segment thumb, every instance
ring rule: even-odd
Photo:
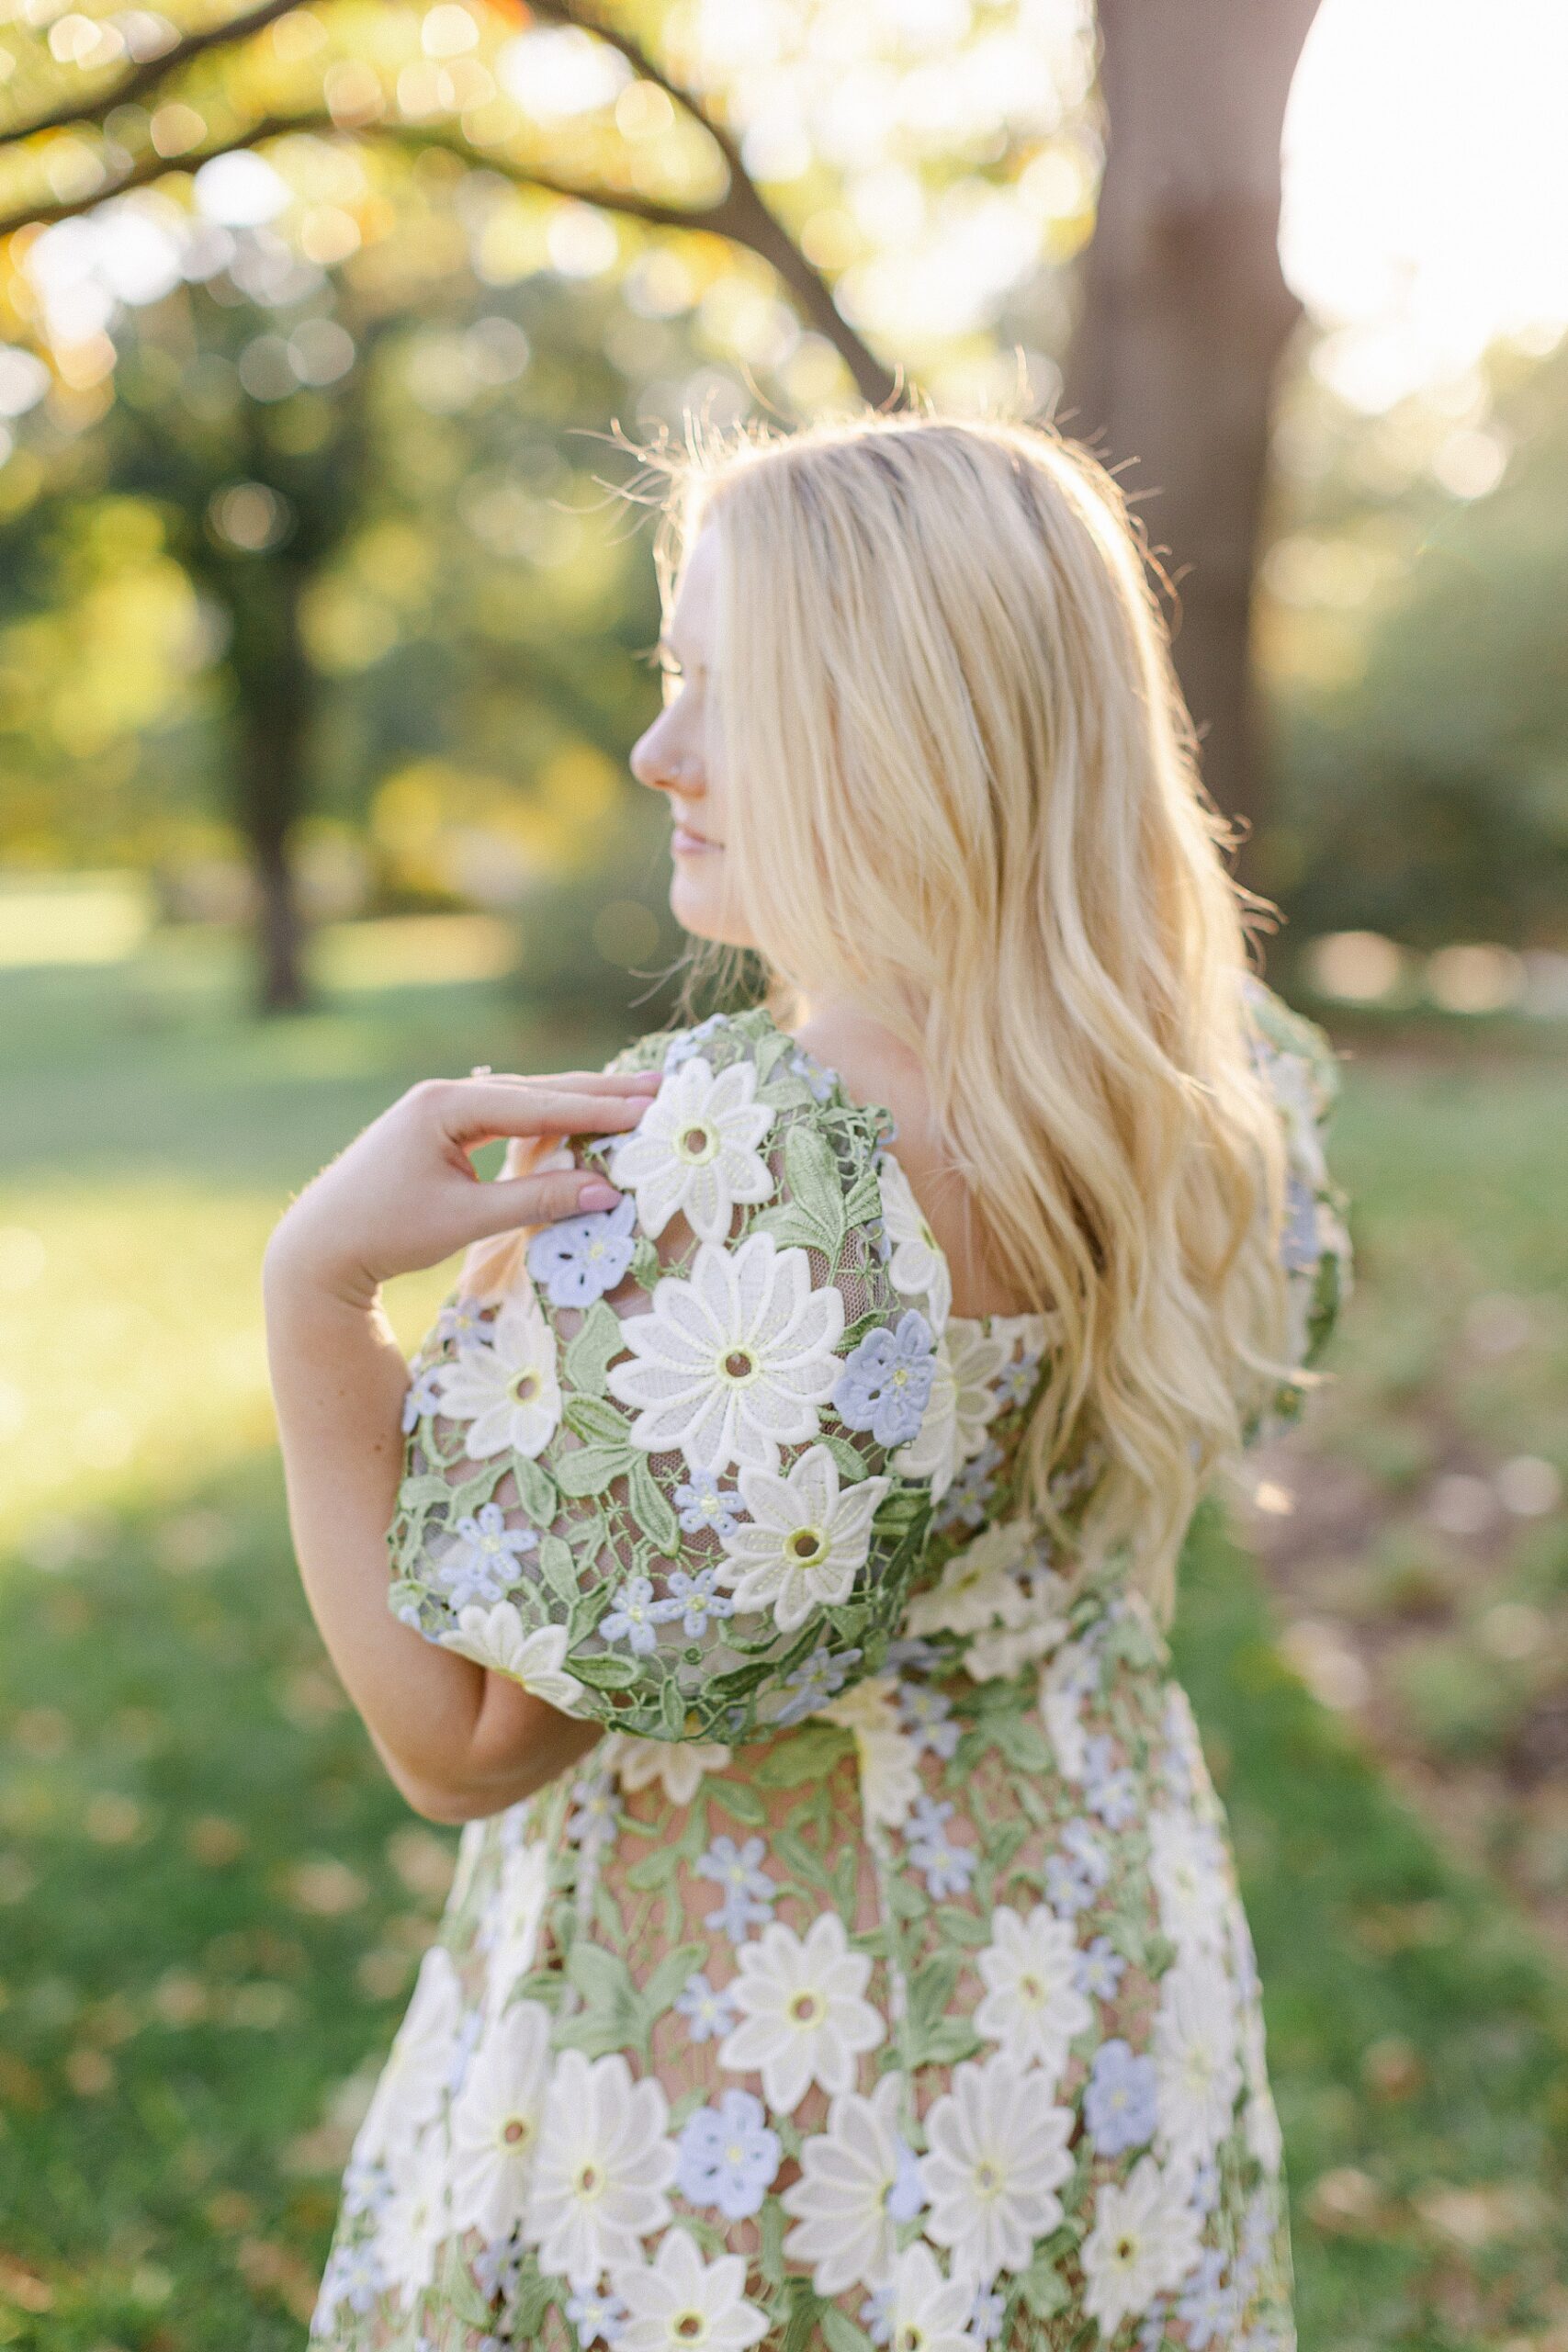
[[[581,1214],[615,1208],[624,1197],[594,1170],[561,1169],[511,1180],[500,1179],[475,1187],[472,1196],[471,1238],[477,1239],[519,1227],[542,1226]]]

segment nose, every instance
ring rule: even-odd
[[[700,764],[688,747],[682,745],[666,712],[654,721],[635,744],[628,759],[632,774],[639,783],[653,790],[696,797],[705,788]]]

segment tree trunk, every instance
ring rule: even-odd
[[[303,956],[305,936],[290,854],[291,834],[307,805],[309,741],[316,678],[303,649],[299,607],[305,577],[293,564],[274,560],[265,573],[253,574],[233,611],[234,630],[229,661],[235,691],[233,753],[236,813],[250,850],[256,900],[256,1009],[268,1015],[303,1011],[310,1000]]]
[[[1096,230],[1085,261],[1081,316],[1070,355],[1061,421],[1116,468],[1133,462],[1121,478],[1179,592],[1175,658],[1185,697],[1201,736],[1206,787],[1223,813],[1250,831],[1263,809],[1250,653],[1252,584],[1266,477],[1273,382],[1280,356],[1299,311],[1280,273],[1280,132],[1290,84],[1318,0],[1100,0],[1100,86],[1110,145]]]

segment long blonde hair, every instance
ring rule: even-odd
[[[1057,1497],[1087,1459],[1100,1470],[1069,1538],[1077,1571],[1122,1553],[1159,1611],[1169,1611],[1177,1552],[1199,1494],[1281,1376],[1286,1310],[1276,1245],[1284,1188],[1280,1124],[1247,1053],[1242,981],[1249,954],[1243,900],[1222,859],[1225,830],[1204,801],[1159,610],[1115,483],[1086,452],[1037,424],[881,413],[783,435],[768,427],[698,428],[650,456],[664,505],[655,548],[667,610],[697,532],[711,524],[720,545],[719,616],[711,684],[731,790],[728,841],[748,922],[776,985],[810,995],[843,993],[919,1053],[950,1161],[974,1203],[987,1261],[1014,1295],[1052,1314],[1058,1337],[1021,1454],[1029,1502],[1066,1542]]]

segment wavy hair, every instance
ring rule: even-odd
[[[1244,995],[1249,901],[1228,875],[1226,830],[1204,800],[1159,607],[1118,486],[1088,453],[1040,424],[879,413],[784,435],[768,426],[699,427],[644,457],[660,489],[656,559],[667,612],[698,531],[716,532],[721,585],[711,690],[733,792],[727,846],[775,1000],[841,992],[919,1055],[949,1164],[966,1188],[986,1263],[1015,1295],[1051,1316],[1057,1337],[1021,1448],[1025,1490],[1078,1574],[1116,1556],[1167,1616],[1181,1540],[1195,1502],[1284,1377],[1285,1297],[1277,1248],[1285,1179],[1280,1124],[1248,1051]]]

